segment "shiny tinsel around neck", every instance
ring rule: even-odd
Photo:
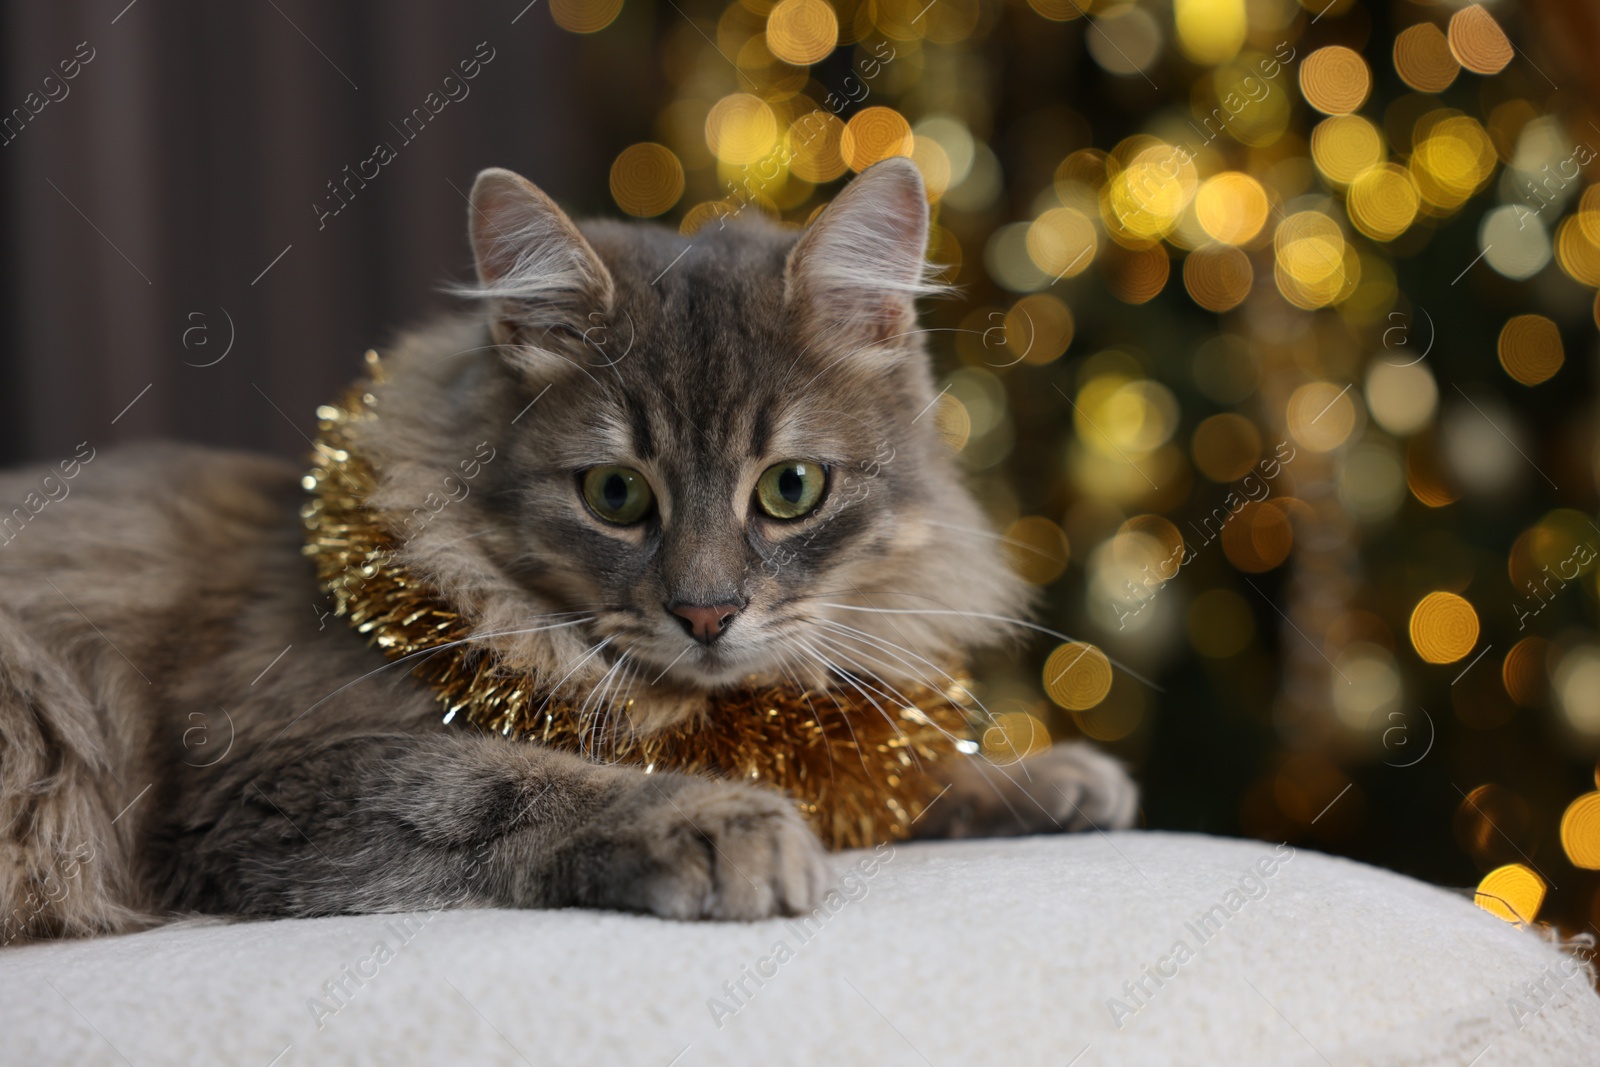
[[[372,387],[384,380],[377,354],[367,353],[371,380],[356,384],[338,404],[321,406],[313,466],[302,481],[310,496],[302,511],[306,538],[305,549],[336,612],[394,661],[412,656],[411,674],[434,690],[446,722],[465,722],[603,762],[639,765],[648,771],[670,770],[763,784],[789,793],[830,848],[864,847],[909,836],[913,822],[943,789],[934,766],[969,757],[971,696],[957,679],[944,691],[915,686],[903,693],[906,705],[849,688],[802,689],[787,685],[755,684],[710,695],[706,713],[692,721],[645,735],[602,730],[605,707],[584,707],[579,693],[554,698],[536,675],[504,670],[491,652],[471,641],[475,624],[400,562],[392,524],[370,506],[377,473],[359,448],[359,425],[379,417]]]

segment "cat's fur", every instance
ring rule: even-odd
[[[402,534],[404,563],[439,586],[507,665],[574,688],[637,698],[627,729],[649,729],[693,715],[707,689],[751,674],[824,681],[829,660],[886,688],[938,678],[935,668],[1000,637],[1026,599],[933,427],[934,388],[912,304],[923,284],[927,210],[916,170],[901,159],[858,177],[804,236],[756,219],[709,225],[690,239],[663,228],[600,221],[577,228],[540,191],[504,170],[480,175],[470,213],[482,311],[406,337],[386,356],[375,421],[362,439],[382,478],[377,500]],[[25,508],[0,539],[0,939],[127,930],[172,914],[307,915],[460,905],[611,907],[676,917],[753,918],[814,908],[830,877],[820,845],[784,796],[750,786],[607,766],[440,722],[434,697],[331,614],[302,551],[300,470],[277,460],[155,444],[101,453],[77,470],[67,495],[37,513],[27,503],[54,467],[0,475],[0,519]],[[1130,824],[1135,790],[1113,761],[1075,744],[1002,772],[974,761],[917,828],[946,836]],[[830,488],[817,515],[783,525],[749,513],[753,484],[766,465],[792,457],[830,464]],[[610,462],[644,471],[657,493],[660,516],[634,528],[607,527],[581,501],[576,472]],[[697,645],[667,608],[676,602],[744,604],[721,641]]]

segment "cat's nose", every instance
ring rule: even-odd
[[[668,610],[679,619],[685,630],[698,642],[709,646],[718,639],[732,618],[742,610],[742,605],[734,603],[714,605],[702,605],[682,603],[668,604]]]

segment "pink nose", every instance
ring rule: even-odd
[[[686,631],[698,642],[709,645],[718,639],[729,621],[741,610],[741,606],[736,604],[711,605],[671,604],[668,610],[680,619]]]

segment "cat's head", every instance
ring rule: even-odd
[[[591,686],[612,670],[609,694],[706,691],[754,676],[822,681],[829,665],[886,682],[944,682],[940,671],[1001,632],[992,616],[1017,614],[1027,601],[934,425],[937,396],[913,302],[933,288],[926,280],[927,202],[916,167],[897,158],[863,172],[803,233],[754,218],[710,222],[690,237],[655,225],[613,222],[574,223],[536,187],[506,170],[484,171],[473,188],[469,218],[481,312],[472,323],[414,336],[395,355],[374,443],[385,483],[379,501],[405,529],[406,553],[490,632],[546,627],[512,645],[532,668]],[[418,517],[415,506],[447,476],[463,487]],[[480,473],[465,481],[461,461],[476,455]]]

